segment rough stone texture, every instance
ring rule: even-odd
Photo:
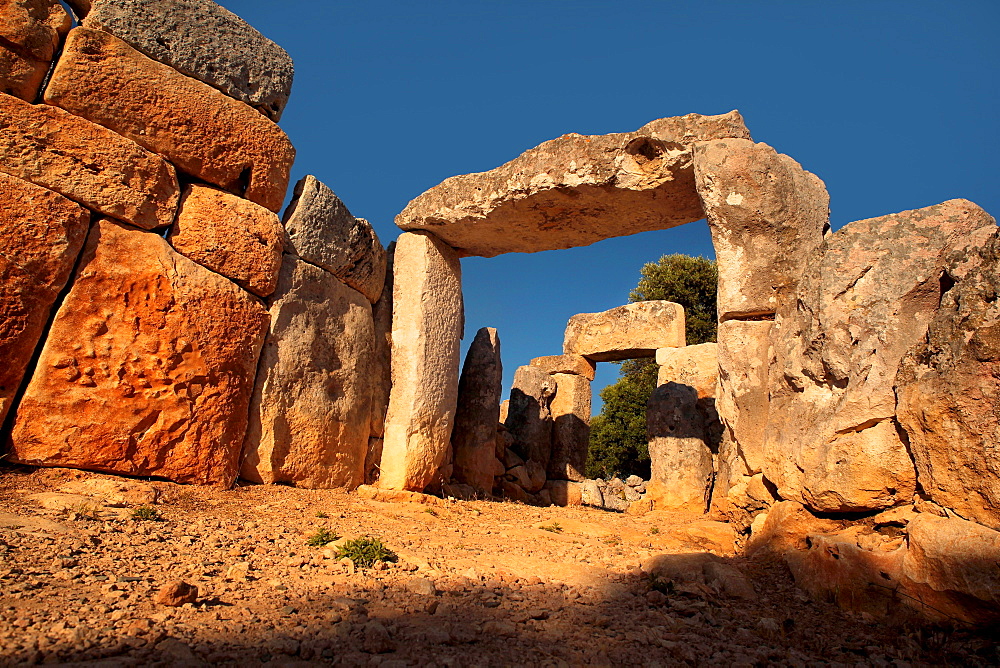
[[[802,278],[795,297],[779,311],[772,337],[776,357],[769,380],[771,398],[763,473],[777,485],[782,498],[800,501],[816,511],[847,512],[882,509],[912,498],[916,481],[913,465],[895,420],[896,402],[893,386],[901,358],[912,345],[923,340],[946,287],[946,258],[954,252],[969,254],[997,231],[994,220],[976,205],[964,200],[952,200],[936,206],[852,223],[829,236]]]
[[[369,443],[370,381],[374,341],[371,306],[363,296],[328,273],[290,255],[285,255],[278,287],[270,306],[271,326],[263,347],[257,374],[240,476],[254,482],[290,482],[306,488],[356,487],[364,482],[364,466]]]
[[[0,92],[10,94],[30,102],[35,99],[62,37],[68,32],[71,26],[70,16],[56,0],[0,0]]]
[[[393,291],[393,259],[395,248],[395,241],[388,247],[385,275],[385,284],[380,297],[372,306],[375,334],[375,341],[373,362],[370,428],[371,436],[381,438],[384,434],[385,424],[392,384],[391,370]]]
[[[2,424],[20,385],[58,295],[65,286],[85,239],[90,218],[89,212],[58,194],[0,172],[0,360],[0,424]]]
[[[66,4],[72,9],[74,14],[79,18],[83,18],[89,13],[91,6],[91,0],[66,0]]]
[[[304,260],[322,267],[365,295],[374,304],[382,294],[386,273],[386,253],[374,230],[367,220],[355,218],[333,191],[310,174],[296,184],[293,198],[284,215],[284,222],[288,235],[288,250],[295,253]]]
[[[745,321],[731,320],[718,324],[717,345],[719,376],[718,392],[715,407],[736,448],[737,453],[750,473],[761,472],[764,460],[764,445],[769,406],[768,388],[771,353],[770,333],[773,325],[772,321]]]
[[[170,66],[256,108],[274,121],[279,120],[290,94],[294,71],[292,59],[283,48],[267,38],[236,15],[210,0],[95,0],[86,17],[84,26],[111,33],[153,59]]]
[[[502,366],[499,340],[496,329],[484,327],[478,331],[468,351],[459,381],[457,409],[452,437],[454,460],[453,477],[460,483],[469,485],[480,491],[488,493],[493,489],[496,436],[502,388]]]
[[[232,280],[242,287],[259,296],[266,297],[275,291],[281,262],[284,231],[276,214],[250,201],[211,187],[194,184],[187,187],[181,199],[180,208],[175,224],[171,229],[168,239],[177,251],[205,267]]]
[[[421,491],[431,483],[435,474],[449,457],[451,434],[457,404],[460,343],[464,325],[460,262],[454,251],[431,234],[405,233],[398,238],[394,258],[392,349],[392,388],[386,422],[379,486],[389,489]]]
[[[712,453],[705,441],[704,419],[698,408],[698,396],[693,387],[670,382],[656,388],[647,404],[647,431],[651,464],[651,479],[663,485],[667,493],[656,501],[656,509],[681,509],[703,512],[707,509],[713,469]]]
[[[383,445],[383,439],[380,437],[370,437],[367,451],[365,459],[365,483],[371,485],[377,483],[380,473],[380,468]]]
[[[538,357],[531,360],[530,365],[541,369],[550,374],[574,374],[593,382],[596,370],[595,363],[580,355],[565,355],[559,355]]]
[[[750,137],[741,117],[736,111],[717,116],[689,115],[655,120],[634,132],[594,136],[571,134],[547,141],[492,171],[452,177],[413,200],[395,219],[401,229],[432,231],[463,255],[491,257],[508,252],[530,252],[584,246],[606,238],[671,227],[698,220],[705,215],[694,185],[691,145],[699,141],[729,137]]]
[[[585,468],[589,445],[592,398],[591,381],[580,375],[557,373],[551,375],[557,384],[556,393],[550,404],[550,410],[552,422],[552,440],[551,455],[546,468],[548,477],[555,480],[581,481],[585,479]]]
[[[659,366],[657,384],[661,385],[670,382],[692,386],[697,391],[699,399],[715,398],[718,379],[718,356],[716,343],[705,343],[677,348],[661,348],[656,351],[656,362]]]
[[[765,144],[743,139],[724,139],[699,143],[693,149],[696,181],[710,227],[719,270],[717,308],[720,322],[736,316],[772,313],[791,295],[813,251],[821,244],[829,218],[829,197],[822,180],[802,168],[796,161]]]
[[[504,424],[513,438],[512,450],[524,460],[534,460],[547,467],[551,455],[553,426],[550,405],[557,389],[557,379],[536,367],[530,366],[520,366],[515,372],[508,407],[508,412]]]
[[[117,132],[171,161],[179,170],[240,195],[276,212],[283,202],[295,152],[289,139],[279,127],[251,108],[198,81],[147,57],[110,34],[79,27],[68,34],[63,52],[45,92],[45,101]]]
[[[598,313],[585,313],[572,316],[568,322],[563,345],[564,353],[584,356],[595,362],[602,362],[643,357],[654,357],[656,349],[668,347],[683,347],[685,343],[685,320],[683,307],[675,303],[658,300],[629,304]]]
[[[49,67],[49,63],[21,55],[0,41],[0,93],[7,94],[29,102],[35,99],[42,84]]]
[[[36,370],[20,404],[12,434],[11,460],[34,465],[72,467],[138,476],[159,476],[183,483],[230,485],[236,477],[257,360],[267,325],[267,312],[257,301],[228,280],[179,255],[157,234],[129,229],[106,219],[93,225],[70,290],[51,327]]]
[[[95,211],[146,229],[169,225],[173,222],[180,193],[174,169],[170,164],[131,141],[103,127],[48,105],[32,105],[7,95],[0,94],[0,170],[54,191]]]
[[[1000,531],[1000,304],[997,299],[1000,294],[1000,240],[995,233],[987,244],[971,253],[960,252],[950,259],[946,282],[966,274],[943,295],[941,306],[930,324],[927,339],[914,346],[903,360],[897,377],[898,419],[906,432],[922,490],[935,502],[953,510],[960,516]]]
[[[751,557],[759,555],[783,555],[795,550],[804,550],[808,548],[810,535],[836,532],[846,526],[848,522],[816,517],[800,504],[793,501],[780,501],[770,508],[759,531],[753,533],[746,547],[746,554]]]
[[[582,491],[583,483],[563,480],[547,480],[544,489],[548,491],[553,505],[560,506],[575,506],[582,505]]]

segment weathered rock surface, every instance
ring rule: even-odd
[[[979,207],[965,200],[951,200],[940,205],[852,223],[829,236],[803,276],[794,299],[780,309],[772,336],[776,358],[769,383],[771,399],[763,473],[777,485],[782,498],[798,500],[815,510],[833,512],[884,509],[912,497],[916,482],[915,471],[895,419],[896,399],[893,387],[900,361],[908,349],[923,338],[945,291],[946,258],[954,252],[970,254],[996,232],[995,221]]]
[[[593,382],[596,370],[595,363],[580,355],[564,355],[545,356],[534,358],[530,361],[530,365],[541,369],[550,374],[572,374],[580,376]]]
[[[454,250],[430,234],[407,233],[398,238],[394,258],[392,349],[392,389],[386,422],[379,486],[389,489],[421,491],[428,485],[449,456],[451,435],[457,402],[460,341],[464,326],[460,263]]]
[[[12,434],[11,460],[34,465],[73,467],[138,476],[159,476],[179,482],[228,486],[235,480],[258,356],[267,326],[267,312],[257,301],[228,280],[179,255],[158,235],[126,228],[106,219],[93,225],[70,290],[51,327],[36,370],[20,404]]]
[[[589,445],[592,398],[591,381],[581,375],[557,373],[551,376],[556,382],[556,393],[549,406],[552,422],[552,438],[551,455],[546,468],[548,478],[555,480],[581,481],[585,479],[585,468]]]
[[[454,460],[453,477],[460,483],[469,485],[480,491],[488,493],[492,490],[494,478],[495,444],[502,388],[502,366],[499,340],[496,329],[484,327],[478,331],[468,351],[459,381],[457,409],[452,437]]]
[[[656,362],[659,367],[657,381],[657,385],[673,382],[690,386],[697,390],[698,399],[715,398],[718,379],[718,361],[717,344],[712,342],[675,348],[661,348],[656,351]]]
[[[517,368],[514,375],[505,426],[513,438],[512,450],[524,460],[532,459],[547,467],[551,455],[553,426],[550,406],[557,389],[557,379],[536,367],[530,366],[522,366]]]
[[[180,193],[174,168],[161,158],[147,151],[134,142],[107,129],[59,109],[46,105],[32,105],[7,95],[0,94],[0,170],[54,191],[93,210],[146,229],[170,225],[174,219]]]
[[[30,102],[34,100],[60,42],[71,26],[71,18],[57,0],[0,0],[0,92],[10,94]]]
[[[205,267],[232,280],[242,287],[259,296],[268,297],[276,287],[281,261],[284,231],[276,214],[250,201],[211,187],[194,184],[187,187],[181,199],[180,208],[175,224],[171,229],[168,239],[177,251]]]
[[[710,227],[719,270],[717,309],[721,321],[737,316],[773,313],[792,293],[812,253],[821,243],[829,218],[829,197],[822,180],[802,168],[796,161],[765,144],[743,139],[722,139],[698,143],[693,150],[696,181]]]
[[[384,430],[392,384],[391,370],[393,291],[393,257],[395,249],[395,242],[391,242],[387,250],[386,257],[385,284],[380,297],[372,306],[375,335],[375,341],[373,361],[370,430],[371,436],[381,438],[384,434]]]
[[[375,336],[370,305],[363,296],[324,271],[286,253],[283,260],[279,285],[270,305],[271,326],[262,351],[250,413],[250,422],[243,451],[241,477],[256,482],[288,482],[307,488],[356,487],[364,482],[364,466],[369,443],[370,381]]]
[[[30,102],[36,98],[49,67],[49,63],[21,55],[0,41],[0,93],[10,95]]]
[[[57,297],[66,284],[85,239],[90,218],[89,212],[58,194],[0,172],[0,315],[0,393],[0,425],[4,421],[38,343]]]
[[[275,121],[279,120],[290,94],[294,71],[292,60],[285,50],[267,38],[236,15],[211,0],[95,0],[86,17],[84,26],[111,33],[150,57],[254,107]]]
[[[564,354],[583,356],[594,362],[602,362],[644,357],[654,357],[657,349],[669,347],[681,347],[685,345],[685,320],[683,307],[675,303],[659,300],[632,303],[598,313],[575,314],[568,322],[563,345]]]
[[[582,491],[583,483],[564,480],[547,480],[545,484],[544,489],[548,490],[552,504],[558,506],[573,506],[582,505]]]
[[[750,138],[739,112],[715,116],[689,115],[655,120],[634,132],[594,136],[571,134],[547,141],[492,171],[452,177],[413,200],[395,220],[403,230],[426,230],[434,233],[464,256],[474,255],[490,257],[509,252],[534,252],[588,245],[602,239],[675,226],[698,220],[705,215],[694,185],[691,145],[699,141],[732,137]]]
[[[768,389],[771,354],[770,335],[773,321],[749,321],[729,320],[718,325],[717,345],[719,376],[718,393],[715,407],[735,446],[737,453],[750,473],[761,472],[764,461],[764,445],[769,405]]]
[[[377,483],[380,473],[380,469],[383,445],[383,437],[370,437],[367,451],[365,459],[365,484],[372,485]]]
[[[289,250],[305,260],[327,270],[355,289],[361,292],[374,304],[382,294],[386,271],[386,253],[374,230],[367,220],[355,218],[333,191],[310,174],[296,184],[293,199],[284,215],[284,222],[288,235]]]
[[[63,52],[45,92],[45,101],[108,128],[165,157],[186,173],[245,197],[273,211],[278,211],[283,201],[295,152],[289,139],[280,128],[253,109],[205,84],[151,59],[110,34],[78,26],[68,35]]]
[[[904,359],[897,377],[897,418],[906,432],[922,490],[935,502],[953,510],[963,518],[1000,530],[1000,386],[1000,274],[1000,242],[996,234],[983,247],[970,253],[960,252],[952,257],[942,282],[958,281],[942,297],[941,306],[930,324],[927,339],[916,344]]]
[[[705,421],[698,407],[698,395],[693,387],[670,382],[656,388],[647,404],[647,431],[651,468],[651,480],[662,484],[667,493],[656,501],[656,509],[682,509],[703,512],[707,509],[713,469],[712,453],[705,441]]]

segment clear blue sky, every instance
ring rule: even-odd
[[[451,175],[492,169],[543,141],[568,132],[598,134],[633,130],[655,118],[692,113],[715,114],[740,109],[754,138],[790,155],[824,180],[830,192],[833,225],[964,197],[999,215],[997,110],[1000,102],[1000,4],[997,0],[907,1],[674,1],[617,3],[569,0],[428,2],[331,2],[311,0],[221,0],[223,4],[284,47],[295,59],[296,75],[291,100],[281,123],[299,151],[292,182],[310,172],[334,189],[356,216],[369,218],[385,245],[399,235],[392,218],[413,198]],[[625,303],[642,264],[672,252],[713,257],[707,226],[703,223],[611,240],[586,248],[463,260],[467,346],[478,327],[495,326],[501,335],[506,391],[515,368],[535,356],[560,353],[565,322],[574,313],[600,311]],[[617,377],[616,365],[600,364],[594,388],[596,392]]]

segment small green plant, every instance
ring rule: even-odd
[[[558,521],[554,521],[548,525],[539,525],[538,529],[554,533],[562,533],[563,529]]]
[[[90,503],[80,503],[68,510],[72,520],[73,519],[96,520],[100,520],[100,510],[98,506]]]
[[[424,509],[424,512],[432,516],[436,517],[440,514],[434,509],[429,507]]]
[[[320,511],[316,512],[315,517],[321,519],[326,519],[329,517],[328,514],[323,511]]]
[[[658,526],[654,526],[650,528],[649,532],[651,535],[655,535],[660,533],[660,530]]]
[[[320,527],[316,532],[308,537],[306,542],[309,546],[320,547],[339,539],[339,535],[333,531],[324,527]]]
[[[615,546],[621,544],[621,540],[619,536],[615,535],[610,535],[601,539],[601,543],[602,542],[610,546]]]
[[[398,556],[393,552],[378,538],[370,536],[365,536],[347,541],[338,548],[334,556],[338,559],[349,558],[358,567],[369,567],[380,561],[385,562],[397,562]]]
[[[145,505],[134,508],[132,511],[131,516],[133,520],[142,521],[158,521],[162,519],[158,510],[154,507]]]

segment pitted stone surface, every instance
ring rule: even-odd
[[[29,102],[35,99],[49,67],[49,63],[21,55],[0,42],[0,93],[10,95]]]
[[[454,456],[453,478],[460,483],[470,485],[481,492],[492,493],[494,479],[493,472],[495,457],[495,447],[502,387],[502,367],[499,338],[496,329],[484,327],[478,331],[469,348],[459,381],[457,410],[452,437]]]
[[[403,230],[432,232],[464,256],[492,257],[507,252],[534,252],[588,245],[603,239],[672,227],[704,218],[704,212],[694,184],[691,145],[699,141],[731,137],[750,138],[739,112],[715,116],[689,115],[655,120],[634,132],[594,136],[570,134],[545,142],[492,171],[452,177],[413,200],[395,219]]]
[[[79,26],[68,35],[64,49],[45,92],[45,101],[115,131],[171,161],[178,169],[226,190],[237,193],[273,211],[278,211],[283,201],[295,152],[289,139],[278,126],[248,106],[201,82],[153,60],[112,35]]]
[[[644,357],[654,357],[657,349],[667,347],[681,347],[685,345],[685,320],[683,307],[676,303],[659,300],[632,303],[603,312],[578,314],[571,317],[567,325],[563,346],[564,354],[583,356],[594,362],[602,362]]]
[[[27,101],[34,101],[61,39],[71,28],[71,18],[57,0],[0,0],[0,92],[10,94]]]
[[[274,121],[278,121],[290,95],[294,71],[292,60],[286,51],[236,15],[211,0],[95,0],[84,22],[84,26],[113,34],[150,57],[256,108]]]

